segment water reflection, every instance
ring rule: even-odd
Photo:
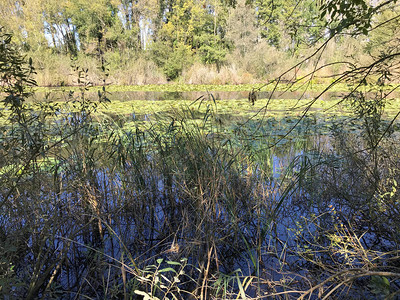
[[[202,91],[180,92],[171,92],[139,91],[125,91],[121,92],[113,92],[107,95],[111,101],[115,100],[120,101],[143,100],[161,101],[164,100],[189,100],[194,101],[202,96],[206,98],[210,97],[210,99],[214,98],[216,100],[231,100],[247,99],[250,91],[212,91],[206,92]],[[260,92],[256,95],[258,99],[267,99],[271,97],[271,99],[312,99],[320,94],[317,92],[291,92]],[[336,99],[344,93],[336,92],[330,92],[324,94],[321,99],[326,100]],[[98,95],[97,91],[87,91],[85,95],[89,98],[97,99]],[[60,95],[63,93],[58,89],[53,89],[52,92],[56,95]],[[44,93],[36,93],[36,99],[43,99]]]
[[[170,259],[186,258],[193,267],[188,277],[201,278],[206,269],[214,276],[235,271],[240,268],[245,276],[259,276],[277,285],[288,271],[301,276],[312,270],[302,254],[313,255],[328,266],[331,256],[317,247],[328,245],[327,233],[336,227],[331,206],[354,219],[352,230],[363,229],[364,224],[371,219],[376,222],[368,230],[375,230],[377,238],[372,241],[373,249],[382,250],[379,244],[390,230],[378,222],[378,217],[386,213],[388,221],[394,222],[396,218],[370,200],[379,182],[374,181],[374,168],[379,167],[382,174],[389,173],[398,181],[398,148],[383,150],[391,155],[382,156],[374,165],[368,153],[346,152],[351,143],[328,135],[330,131],[323,118],[307,117],[287,136],[288,131],[295,123],[294,117],[266,118],[263,123],[252,121],[241,124],[226,124],[224,129],[238,133],[228,141],[223,130],[204,136],[197,131],[183,126],[177,129],[156,130],[145,133],[109,128],[102,134],[95,126],[83,127],[79,132],[67,134],[71,123],[81,125],[83,119],[75,116],[67,119],[63,134],[68,137],[64,146],[57,144],[54,149],[55,160],[49,164],[50,174],[38,167],[32,177],[20,177],[18,184],[18,192],[4,211],[2,223],[19,225],[5,230],[9,236],[17,236],[23,227],[30,242],[27,249],[21,247],[21,257],[16,268],[21,272],[27,265],[31,269],[36,259],[50,270],[39,274],[44,282],[57,264],[55,280],[60,290],[71,292],[73,296],[86,293],[94,298],[105,280],[117,290],[125,284],[121,276],[122,267],[143,269],[160,257]],[[362,139],[343,128],[344,136],[357,145]],[[125,276],[129,283],[137,284],[138,273],[132,271]],[[164,97],[189,97],[175,92]],[[170,251],[174,242],[179,245],[177,253]],[[396,250],[398,238],[396,234],[392,248]],[[41,239],[35,241],[38,232],[43,232]],[[312,252],[305,252],[312,241]],[[199,97],[199,93],[191,93],[194,100]],[[43,256],[41,252],[61,254]],[[382,185],[382,191],[392,191]],[[192,290],[195,286],[180,286]],[[146,120],[157,116],[145,115]],[[336,121],[343,126],[343,118]],[[269,287],[264,286],[263,291],[269,291]],[[337,160],[341,150],[342,158]]]

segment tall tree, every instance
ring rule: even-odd
[[[229,10],[229,5],[217,0],[212,0],[204,2],[203,7],[206,12],[202,26],[199,29],[194,36],[193,42],[193,46],[203,63],[212,64],[216,64],[218,71],[225,60],[226,56],[232,45],[228,39],[226,38],[227,22]]]
[[[261,30],[261,37],[267,40],[269,44],[283,50],[295,51],[301,44],[307,44],[317,39],[320,35],[323,29],[323,24],[319,17],[319,13],[316,1],[306,0],[255,0],[254,3],[256,9],[258,21],[258,25]]]
[[[231,7],[229,10],[229,15],[226,28],[227,32],[227,39],[231,40],[241,57],[245,56],[245,54],[251,52],[257,43],[260,37],[260,31],[257,25],[257,21],[256,17],[257,15],[256,11],[252,5],[245,0],[238,0],[235,7]]]
[[[15,38],[15,41],[20,43],[27,49],[35,49],[48,45],[44,35],[43,25],[41,11],[41,0],[22,1],[14,0],[5,0],[0,2],[0,26],[6,28],[8,32],[12,33]]]
[[[69,4],[67,0],[53,1],[55,0],[42,0],[42,13],[43,17],[44,29],[48,39],[50,39],[50,43],[53,48],[58,49],[76,56],[78,53],[79,42],[78,44],[79,38],[78,33],[76,27],[72,22],[67,10]]]
[[[153,43],[152,48],[153,58],[159,66],[161,66],[168,78],[173,79],[179,76],[184,67],[192,62],[194,52],[193,45],[194,37],[202,28],[206,14],[201,3],[195,0],[177,0],[166,12],[164,22],[157,35],[157,40]]]
[[[163,67],[165,74],[171,79],[176,78],[184,68],[197,58],[201,60],[205,63],[215,63],[219,67],[225,58],[229,45],[224,38],[225,31],[224,26],[224,12],[223,7],[219,6],[217,0],[212,3],[202,0],[178,0],[174,2],[163,2],[163,6],[167,7],[162,16],[163,23],[155,37],[156,39],[152,46],[153,57],[159,66]]]
[[[66,2],[65,11],[68,17],[67,20],[71,20],[71,24],[76,27],[77,32],[79,36],[80,47],[85,50],[91,49],[95,45],[99,48],[106,49],[112,41],[112,37],[108,36],[107,34],[109,30],[118,20],[117,2],[113,0],[99,0],[94,2],[90,2],[86,0],[72,0]]]
[[[156,20],[159,10],[159,2],[156,0],[120,0],[118,5],[119,13],[119,17],[121,18],[124,35],[122,39],[128,41],[127,46],[130,47],[144,50],[146,47],[149,39],[150,30],[154,33]]]

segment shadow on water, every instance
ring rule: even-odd
[[[291,116],[272,117],[240,123],[232,116],[224,115],[222,119],[232,121],[222,124],[219,118],[199,112],[197,120],[179,116],[177,111],[164,119],[149,115],[143,120],[148,126],[144,128],[121,120],[88,120],[91,115],[67,112],[63,118],[44,130],[48,139],[63,140],[54,146],[48,156],[36,161],[30,173],[9,172],[3,169],[2,178],[8,185],[15,186],[15,173],[18,179],[18,188],[3,208],[1,220],[4,240],[8,239],[4,259],[15,266],[23,295],[29,292],[37,296],[56,297],[68,292],[67,298],[78,298],[83,295],[94,298],[123,298],[124,291],[152,291],[154,280],[172,280],[179,288],[199,294],[200,281],[209,281],[208,293],[215,293],[216,297],[229,298],[213,286],[222,278],[252,278],[256,283],[247,290],[249,296],[307,289],[308,282],[329,276],[332,269],[345,267],[358,268],[370,267],[368,259],[377,251],[389,251],[388,259],[380,257],[382,267],[395,260],[399,237],[387,224],[398,224],[396,215],[390,207],[396,208],[397,194],[391,189],[399,179],[398,139],[388,136],[388,141],[373,151],[360,151],[369,144],[364,140],[362,122],[348,122],[345,117],[328,118],[308,115],[287,135],[297,119]],[[343,253],[349,242],[348,238],[362,235],[363,239],[357,251]],[[153,295],[167,296],[170,290],[159,285]],[[182,281],[176,281],[178,270],[185,263],[180,259],[186,259]],[[162,265],[165,279],[148,266]],[[235,281],[228,286],[238,295],[239,283]],[[0,162],[5,166],[12,155],[7,153]],[[367,257],[357,257],[363,248],[369,251]],[[355,296],[362,282],[353,287]],[[9,142],[13,146],[20,136],[16,133],[17,138]],[[3,190],[0,201],[8,195]],[[349,292],[344,288],[339,298]]]

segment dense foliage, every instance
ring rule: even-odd
[[[329,37],[325,29],[325,22],[320,19],[316,1],[283,1],[257,0],[253,1],[195,0],[164,1],[148,0],[133,1],[129,0],[102,0],[95,3],[84,0],[41,0],[19,1],[8,0],[0,2],[0,25],[6,29],[25,50],[40,61],[39,68],[50,70],[55,67],[55,61],[61,61],[65,54],[88,61],[101,54],[105,53],[111,69],[136,71],[130,61],[137,61],[138,57],[152,61],[154,65],[144,64],[138,68],[146,76],[146,68],[154,68],[161,74],[153,83],[159,83],[166,79],[175,79],[182,75],[183,71],[189,72],[192,66],[202,64],[211,70],[214,67],[218,74],[224,65],[240,79],[226,79],[232,83],[275,75],[271,69],[288,56],[298,55],[312,43]],[[61,85],[69,82],[64,75],[61,79],[53,78],[38,80],[42,84]],[[116,83],[141,83],[144,79],[128,78],[123,79],[113,78]],[[186,75],[186,81],[190,81],[190,75]],[[269,56],[262,54],[270,52]],[[52,61],[47,63],[48,57]]]
[[[91,69],[90,78],[92,82],[99,83],[101,74],[95,70],[101,67],[100,57],[108,62],[109,83],[128,85],[132,84],[159,83],[178,79],[187,83],[236,84],[273,79],[297,59],[305,57],[329,39],[330,45],[324,55],[316,59],[308,60],[292,74],[286,76],[284,80],[292,80],[311,71],[319,63],[330,63],[341,61],[353,63],[362,59],[378,46],[376,42],[386,38],[396,40],[398,28],[393,25],[398,15],[396,1],[377,2],[357,1],[333,1],[288,0],[256,0],[252,1],[198,0],[101,0],[94,3],[84,0],[41,0],[19,1],[5,0],[0,3],[0,26],[5,28],[26,53],[34,58],[36,68],[45,71],[36,77],[39,85],[71,85],[76,84],[70,76],[69,60],[71,56],[82,66]],[[334,67],[326,68],[322,78],[340,73],[343,69],[337,63]],[[375,39],[366,38],[370,31]],[[389,37],[385,34],[387,28],[390,33]],[[336,36],[343,33],[340,39]]]

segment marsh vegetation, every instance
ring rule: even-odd
[[[35,62],[25,57],[10,35],[0,31],[1,107],[0,114],[0,294],[9,299],[81,299],[398,299],[400,292],[400,222],[399,218],[400,146],[399,120],[400,104],[397,90],[399,81],[396,28],[392,25],[398,19],[380,8],[385,7],[397,11],[396,1],[388,1],[373,7],[362,1],[349,1],[344,7],[339,0],[321,3],[320,12],[332,31],[308,57],[267,84],[234,86],[198,85],[107,86],[109,72],[102,47],[113,45],[102,26],[109,23],[86,31],[79,27],[83,45],[89,47],[91,39],[99,37],[99,60],[104,78],[101,86],[94,86],[89,69],[78,66],[76,57],[72,60],[76,86],[57,90],[37,89]],[[358,64],[354,61],[343,63],[334,73],[320,74],[327,62],[321,62],[331,39],[341,40],[342,35],[369,34],[369,30],[375,31],[368,42],[370,58]],[[153,51],[165,54],[179,46],[181,56],[192,57],[184,43],[172,43],[165,24],[159,27],[169,37],[154,44]],[[381,38],[380,26],[394,31],[378,56],[373,46]],[[179,75],[172,65],[159,61],[164,73]],[[271,35],[281,27],[272,26],[262,34],[276,44]],[[57,45],[66,51],[80,51],[73,43]],[[298,67],[314,67],[297,78]],[[63,8],[68,14],[80,1],[73,1],[73,6]],[[224,65],[219,61],[213,61],[221,70]],[[178,28],[178,19],[168,14]],[[237,44],[238,51],[248,43]],[[224,41],[215,38],[218,46]],[[51,18],[64,16],[54,13]]]

